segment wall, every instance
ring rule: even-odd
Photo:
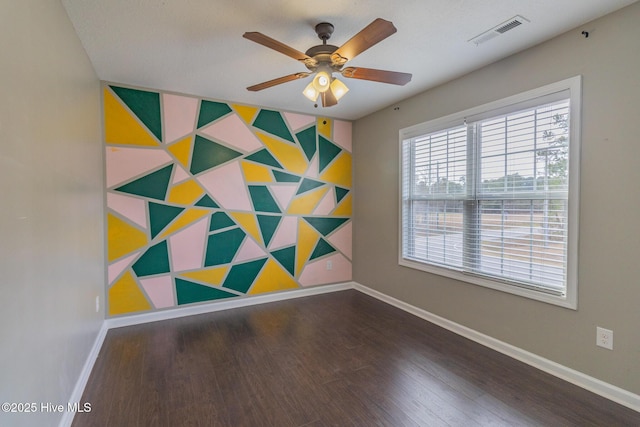
[[[145,312],[210,301],[351,280],[351,123],[181,95],[105,84],[103,90],[105,128],[108,247],[108,314],[112,316]]]
[[[66,405],[104,318],[104,311],[95,311],[95,297],[104,295],[103,168],[100,140],[100,83],[59,1],[26,0],[22,1],[3,0],[0,4],[0,51],[2,55],[0,97],[0,246],[0,402],[37,402],[38,413],[20,415],[0,413],[0,425],[57,426],[63,414],[41,412],[39,406],[43,402]]]
[[[640,39],[640,2],[541,44],[397,104],[399,111],[389,107],[354,123],[354,247],[354,280],[358,282],[433,313],[632,392],[640,395],[640,334],[639,283],[640,226],[638,222],[640,168],[636,167],[640,154],[639,85],[640,51],[637,44]],[[398,266],[398,208],[399,193],[398,131],[402,128],[476,106],[579,74],[583,75],[583,95],[578,310],[574,311]],[[614,351],[609,351],[595,346],[595,325],[614,330]],[[582,29],[591,32],[588,39],[579,34]]]

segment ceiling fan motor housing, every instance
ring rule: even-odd
[[[306,66],[310,71],[314,72],[321,68],[329,68],[333,71],[340,71],[340,70],[344,64],[336,63],[331,56],[338,48],[337,46],[327,44],[327,42],[334,30],[334,26],[332,24],[325,22],[315,25],[315,30],[318,36],[323,42],[323,44],[314,46],[308,49],[305,54],[312,59],[304,61]]]
[[[321,23],[320,23],[315,26],[315,30],[318,36],[323,42],[324,44],[329,39],[334,31],[334,27],[331,23],[323,22]]]

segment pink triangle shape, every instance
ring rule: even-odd
[[[246,238],[244,243],[238,252],[234,261],[235,262],[241,262],[254,259],[265,256],[265,251],[251,238]]]
[[[336,254],[331,256],[307,263],[299,277],[299,281],[302,286],[310,286],[324,284],[344,282],[352,280],[352,266],[350,261],[341,254]],[[332,270],[326,270],[326,265],[329,260],[332,264]]]
[[[125,269],[127,269],[132,262],[141,252],[137,252],[125,258],[120,260],[113,263],[108,266],[108,283],[111,284],[118,278]]]
[[[251,152],[260,149],[263,145],[245,124],[238,115],[232,114],[227,117],[215,122],[209,126],[201,130],[203,134],[213,138],[245,152]]]
[[[297,190],[297,184],[290,185],[289,183],[284,185],[274,185],[268,186],[271,192],[278,202],[282,210],[286,211]]]
[[[349,222],[335,232],[329,237],[328,236],[328,241],[337,249],[344,254],[347,258],[352,259],[352,222]]]
[[[161,166],[172,162],[172,158],[163,150],[155,148],[135,148],[106,146],[106,183],[108,188],[113,187],[130,179]]]
[[[238,160],[212,170],[201,175],[196,178],[201,184],[218,203],[223,208],[229,210],[252,211],[252,207],[249,198],[247,187],[245,184],[243,174]]]
[[[315,155],[310,162],[307,170],[305,176],[309,177],[310,178],[316,178],[317,180],[319,173],[319,166],[318,155]]]
[[[208,228],[208,218],[206,217],[176,233],[169,238],[172,266],[173,271],[181,271],[202,268]]]
[[[144,200],[133,197],[107,192],[107,207],[147,230],[147,224],[146,203]]]
[[[175,184],[183,181],[191,177],[189,173],[185,171],[183,167],[177,164],[176,163],[174,175],[172,180],[172,184]]]
[[[164,141],[170,143],[192,132],[196,125],[196,118],[198,106],[198,99],[170,94],[163,94],[162,97],[164,118],[165,136]]]
[[[140,283],[156,308],[163,308],[175,306],[173,291],[173,282],[171,276],[167,275],[146,279],[140,279]]]
[[[313,123],[315,123],[316,119],[314,116],[303,115],[294,113],[289,113],[285,112],[284,115],[292,130],[295,131],[302,128],[307,126]]]
[[[334,132],[333,141],[335,143],[349,152],[352,152],[352,124],[351,122],[335,120],[333,126],[334,124],[333,134]]]
[[[334,210],[335,206],[334,193],[333,191],[329,191],[323,198],[318,205],[314,211],[314,215],[328,215]]]
[[[298,218],[294,216],[284,216],[278,228],[269,245],[269,250],[274,250],[296,244],[297,240],[297,234]]]

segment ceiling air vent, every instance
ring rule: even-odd
[[[488,30],[469,40],[469,42],[473,42],[477,46],[488,41],[517,27],[530,21],[519,15],[517,15],[512,18],[504,22],[499,24],[493,28]]]

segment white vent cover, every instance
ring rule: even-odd
[[[472,42],[477,46],[488,41],[517,27],[530,21],[520,15],[517,15],[512,18],[507,20],[488,30],[476,36],[469,40],[469,42]]]

